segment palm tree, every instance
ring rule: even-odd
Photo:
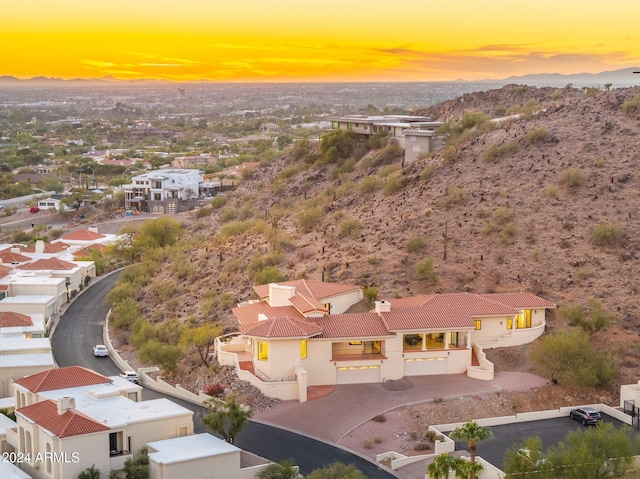
[[[454,429],[449,435],[452,439],[467,442],[469,446],[470,456],[471,462],[475,462],[476,449],[477,443],[494,437],[490,428],[478,425],[475,421],[469,421],[464,424]]]
[[[427,470],[430,479],[448,479],[451,471],[455,472],[457,477],[461,477],[458,473],[461,466],[461,462],[467,462],[462,459],[456,457],[447,453],[443,453],[434,458],[433,462],[428,465]]]

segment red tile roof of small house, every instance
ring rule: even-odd
[[[44,242],[44,249],[43,253],[51,254],[54,253],[58,253],[64,251],[71,246],[63,242],[58,242],[52,243]],[[35,244],[30,246],[22,249],[23,252],[35,253],[36,248]]]
[[[312,280],[301,279],[283,282],[276,284],[283,286],[290,286],[295,288],[297,293],[319,300],[333,296],[350,292],[357,290],[361,290],[360,286],[346,284],[334,283],[329,283]],[[258,285],[253,288],[260,298],[264,299],[269,297],[269,284]]]
[[[1,278],[10,274],[12,270],[12,268],[2,265],[0,265],[0,278]]]
[[[90,418],[75,409],[68,410],[62,414],[58,414],[58,407],[56,402],[52,400],[47,400],[27,406],[18,409],[17,412],[40,426],[59,438],[78,436],[100,432],[109,431],[110,428]]]
[[[74,259],[90,256],[93,251],[104,252],[107,248],[107,246],[100,244],[93,244],[84,247],[74,252],[73,255]]]
[[[517,293],[502,293],[482,294],[481,296],[486,298],[518,309],[523,308],[556,308],[555,304],[549,301],[535,295],[528,293],[521,292]]]
[[[30,316],[23,314],[11,311],[2,311],[0,314],[0,328],[10,327],[33,326],[33,322]]]
[[[270,339],[305,338],[315,336],[322,333],[322,328],[316,324],[311,322],[298,319],[282,317],[263,320],[253,324],[243,326],[241,330],[244,335],[250,337],[256,337]]]
[[[105,235],[95,232],[87,230],[77,230],[62,237],[63,240],[90,241],[94,241],[100,239],[105,238]]]
[[[304,319],[304,316],[293,306],[271,307],[268,303],[260,301],[262,302],[252,303],[237,307],[232,309],[232,312],[241,325],[249,324],[257,322],[259,318],[259,314],[264,314],[267,318],[280,317],[286,317],[300,319]]]
[[[78,267],[77,265],[66,261],[61,260],[58,258],[45,258],[43,259],[39,259],[30,263],[18,266],[19,269],[26,270],[53,270],[57,271],[66,270],[70,270],[74,269]]]
[[[18,253],[11,252],[9,248],[0,252],[0,262],[5,264],[22,263],[28,262],[32,260],[32,259],[28,257]]]
[[[78,366],[68,367],[48,370],[21,378],[15,381],[15,383],[34,393],[78,387],[110,383],[110,379],[89,369]]]
[[[357,338],[376,337],[393,336],[386,327],[381,317],[375,313],[353,313],[351,314],[345,314],[329,315],[313,319],[322,329],[322,333],[318,338]]]

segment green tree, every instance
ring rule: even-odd
[[[366,479],[366,476],[352,464],[346,464],[339,462],[335,462],[330,465],[323,468],[319,468],[312,471],[307,477],[307,479]]]
[[[0,414],[1,414],[7,417],[15,422],[16,421],[16,417],[15,412],[10,412],[9,409],[5,408],[0,408]]]
[[[601,422],[595,427],[579,429],[568,434],[565,439],[548,453],[549,460],[554,468],[563,470],[563,477],[570,479],[603,479],[620,477],[634,468],[633,457],[639,453],[640,449],[637,442],[632,439],[632,433],[628,427],[617,428],[613,424]]]
[[[95,467],[95,464],[90,467],[80,472],[79,476],[78,474],[78,479],[100,479],[101,477],[101,471]]]
[[[468,443],[471,462],[475,462],[477,444],[485,440],[493,438],[493,434],[490,428],[481,426],[474,421],[469,421],[454,429],[450,434],[451,438],[458,441],[465,441]]]
[[[234,395],[228,395],[224,401],[214,398],[209,399],[205,403],[209,410],[204,416],[202,420],[212,433],[220,435],[227,442],[233,444],[235,438],[246,424],[252,415],[252,410],[248,407],[238,403]]]
[[[605,387],[612,381],[616,374],[615,363],[611,354],[595,351],[589,342],[589,338],[585,333],[581,333],[574,330],[549,334],[533,345],[531,352],[531,358],[542,371],[565,386],[577,390],[586,388]]]
[[[257,479],[296,479],[298,476],[298,470],[295,466],[293,460],[287,459],[277,463],[273,463],[260,471],[257,475]]]
[[[211,323],[206,323],[197,327],[188,328],[183,331],[180,338],[180,342],[184,349],[189,350],[195,350],[205,366],[210,364],[209,354],[215,343],[215,338],[221,335],[224,329],[219,324]]]
[[[167,344],[163,344],[156,340],[152,339],[146,341],[140,348],[138,351],[138,355],[141,361],[159,364],[166,372],[175,372],[178,360],[182,354],[181,348]]]
[[[538,437],[529,437],[522,442],[514,446],[506,452],[504,463],[504,471],[507,477],[527,478],[529,477],[533,478],[544,477],[544,470],[550,469],[550,463],[544,456],[542,449],[542,440]]]
[[[182,231],[182,226],[174,219],[167,217],[163,217],[157,219],[144,222],[138,233],[134,238],[134,244],[141,246],[154,248],[157,247],[163,248],[168,246],[172,246],[177,242],[181,235]]]
[[[132,459],[127,459],[124,464],[124,471],[127,479],[148,479],[149,475],[149,470],[148,449],[145,447],[138,451],[138,454]]]
[[[101,196],[83,187],[74,188],[69,195],[59,201],[66,207],[70,208],[74,206],[78,208],[86,201],[93,202],[98,201]]]
[[[354,152],[358,144],[357,134],[350,130],[345,130],[337,129],[326,134],[320,139],[319,150],[324,163],[338,163],[343,160],[349,158]]]

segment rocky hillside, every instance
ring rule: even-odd
[[[478,135],[463,135],[455,147],[401,169],[401,156],[376,161],[390,151],[371,151],[358,160],[346,161],[339,166],[311,164],[312,152],[295,160],[295,151],[258,168],[253,175],[225,197],[226,205],[193,215],[187,220],[190,242],[179,262],[195,269],[191,274],[176,275],[179,266],[168,262],[143,295],[147,315],[157,320],[170,317],[216,318],[233,329],[230,309],[236,302],[252,298],[255,281],[279,272],[288,279],[303,277],[377,287],[380,300],[430,292],[474,292],[529,291],[558,303],[585,304],[595,297],[617,318],[611,327],[593,336],[598,347],[613,352],[619,360],[619,382],[637,382],[640,362],[640,301],[639,290],[640,222],[640,123],[632,100],[640,88],[597,92],[568,89],[536,88],[511,85],[498,90],[464,95],[464,102],[454,100],[419,111],[435,119],[460,118],[463,112],[477,111],[498,116],[521,113],[521,117],[497,124]],[[169,280],[176,284],[173,300],[152,292],[157,284]],[[416,265],[431,258],[433,268],[419,275]],[[567,326],[551,318],[549,329]]]

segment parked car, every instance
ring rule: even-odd
[[[107,347],[104,345],[95,345],[93,348],[93,355],[96,357],[108,357],[109,353]]]
[[[34,206],[35,207],[30,207],[30,213],[36,213],[40,211],[40,209],[39,208]]]
[[[137,373],[132,371],[127,371],[120,374],[118,375],[121,377],[136,384],[140,383],[139,382],[139,377]]]
[[[579,421],[584,425],[596,425],[598,421],[601,417],[600,412],[590,407],[585,407],[576,409],[570,411],[570,417]]]

